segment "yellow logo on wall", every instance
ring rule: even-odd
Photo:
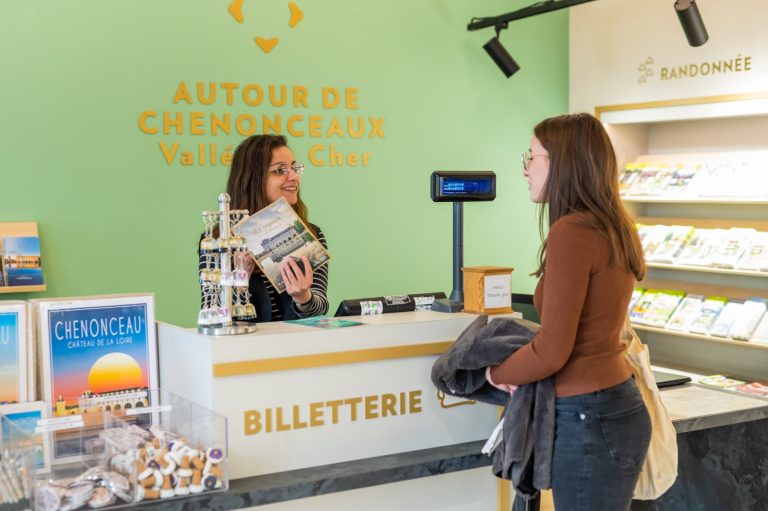
[[[242,12],[242,8],[244,0],[233,0],[228,7],[229,14],[240,24],[244,23],[245,19]],[[264,53],[270,53],[280,40],[276,37],[267,38],[256,36],[254,41]],[[290,17],[289,22],[289,27],[294,28],[303,18],[303,11],[293,2],[289,2]]]

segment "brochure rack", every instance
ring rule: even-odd
[[[711,102],[706,98],[691,98],[674,103],[686,104],[685,109],[671,104],[634,104],[597,107],[596,115],[605,123],[615,146],[620,169],[642,156],[643,161],[676,162],[684,157],[690,161],[721,156],[726,153],[744,155],[745,159],[767,149],[763,138],[759,135],[768,123],[768,108],[764,105],[759,108],[743,109],[750,101],[749,95],[733,95],[719,102]],[[744,228],[762,232],[768,231],[768,201],[764,189],[752,189],[749,180],[730,179],[728,196],[717,196],[714,191],[690,195],[647,194],[623,197],[625,204],[637,223],[648,225],[690,226],[696,229],[721,229]],[[768,352],[760,345],[743,341],[731,341],[693,333],[672,332],[652,327],[639,327],[654,356],[654,362],[708,372],[724,372],[748,379],[767,380],[768,376],[765,356]],[[735,299],[768,298],[766,287],[768,273],[738,269],[674,264],[664,261],[650,261],[647,279],[637,284],[643,288],[674,289],[705,296],[724,296]]]

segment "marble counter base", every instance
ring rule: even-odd
[[[768,508],[768,445],[765,440],[768,429],[768,419],[678,434],[679,472],[676,482],[661,498],[651,502],[634,501],[631,510],[636,511],[755,511]]]
[[[174,511],[213,510],[222,511],[238,509],[384,484],[477,468],[491,465],[491,458],[480,453],[484,440],[453,445],[303,469],[233,480],[228,491],[201,495],[184,499],[153,502],[140,502],[141,509]]]

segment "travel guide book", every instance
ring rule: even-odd
[[[727,298],[723,297],[712,296],[705,299],[701,306],[698,315],[689,326],[689,331],[701,334],[708,334],[710,328],[717,318],[727,303]]]
[[[655,296],[645,312],[643,316],[642,322],[647,325],[662,328],[664,327],[679,304],[686,294],[681,291],[660,291]]]
[[[2,249],[3,267],[5,286],[20,286],[43,285],[40,251],[40,242],[38,236],[26,236],[24,237],[6,237],[2,239]]]
[[[737,268],[741,269],[757,271],[768,271],[768,232],[758,232],[753,235],[750,249],[741,257],[737,264]]]
[[[306,255],[313,271],[328,263],[331,257],[329,253],[312,232],[301,220],[290,205],[283,197],[268,206],[244,219],[233,228],[234,233],[245,238],[248,249],[263,273],[278,292],[284,292],[285,286],[280,271],[281,263],[289,257],[299,260]]]
[[[682,301],[670,318],[666,325],[667,329],[679,331],[688,331],[690,325],[698,315],[704,299],[703,295],[687,295]]]

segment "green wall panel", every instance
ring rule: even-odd
[[[465,28],[472,16],[495,15],[522,7],[527,2],[487,1],[480,4],[460,0],[368,2],[296,0],[304,18],[291,29],[289,1],[242,1],[243,24],[228,14],[229,1],[138,0],[130,2],[7,0],[0,3],[0,174],[0,222],[38,221],[47,293],[1,295],[8,299],[154,291],[158,319],[192,327],[198,305],[196,241],[202,226],[200,210],[215,208],[229,169],[224,165],[198,164],[198,144],[215,145],[218,156],[244,138],[233,126],[229,133],[212,134],[209,117],[252,115],[260,132],[262,116],[279,117],[298,159],[309,165],[301,186],[312,220],[325,230],[333,257],[330,270],[332,308],[342,298],[451,289],[451,205],[430,202],[427,179],[433,170],[493,169],[498,175],[497,201],[465,206],[465,264],[514,266],[513,291],[530,293],[539,239],[535,213],[520,166],[519,153],[528,148],[532,126],[543,117],[567,112],[567,12],[561,11],[512,23],[501,39],[523,69],[507,80],[481,49],[493,31],[468,32]],[[240,93],[248,85],[306,88],[306,105],[246,105]],[[310,136],[309,116],[320,116],[324,133],[333,119],[364,118],[367,127],[362,136]],[[343,154],[370,154],[367,166],[312,166],[308,153],[319,143],[326,158],[331,144]],[[356,90],[354,108],[323,108],[321,92],[326,87]],[[162,134],[162,112],[184,117],[184,133]],[[216,100],[207,106],[196,99],[196,84],[218,84]],[[172,101],[182,81],[190,89],[193,104]],[[272,52],[264,53],[253,38],[279,38]],[[143,112],[158,112],[145,123],[160,134],[143,133],[138,122]],[[304,137],[288,134],[287,118],[302,116],[294,127],[304,131]],[[169,165],[160,144],[180,147]],[[190,118],[201,115],[201,134],[190,133]],[[181,151],[195,153],[194,165],[181,165]],[[237,84],[231,105],[222,82]],[[381,125],[381,133],[371,138],[371,118]]]

